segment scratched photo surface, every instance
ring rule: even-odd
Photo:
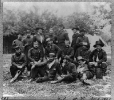
[[[48,99],[52,98],[58,100],[69,99],[73,100],[77,100],[76,98],[84,97],[88,100],[92,97],[97,98],[111,98],[111,11],[110,2],[4,2],[3,5],[3,97],[20,98],[35,98]],[[53,74],[54,78],[51,77]]]

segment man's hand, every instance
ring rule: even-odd
[[[87,45],[87,43],[86,42],[82,42],[83,45]]]
[[[95,62],[95,66],[98,66],[98,64],[99,63]]]
[[[60,80],[63,78],[59,76],[58,75],[57,79]]]

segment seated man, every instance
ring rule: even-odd
[[[83,42],[82,47],[80,47],[77,51],[78,55],[77,53],[77,57],[80,56],[87,60],[88,61],[89,61],[89,57],[91,52],[92,51],[88,50],[86,41],[85,44]],[[76,57],[76,59],[77,59],[77,58]]]
[[[16,54],[12,55],[11,62],[12,65],[10,67],[11,76],[13,77],[10,82],[12,83],[13,82],[21,75],[25,68],[26,64],[26,57],[21,51],[20,47],[16,46],[15,49],[15,53]]]
[[[90,70],[89,71],[88,65],[85,59],[80,56],[77,57],[78,64],[77,71],[79,80],[83,82],[82,83],[90,85],[89,84],[87,81],[89,79],[93,78],[93,76],[94,76]]]
[[[33,41],[33,48],[31,48],[28,52],[29,66],[31,70],[30,75],[31,73],[30,77],[31,75],[31,80],[29,81],[34,81],[38,74],[42,77],[46,74],[45,70],[46,66],[45,68],[46,64],[46,61],[42,62],[43,60],[43,56],[41,52],[41,49],[39,47],[39,42],[35,41],[34,43]]]
[[[71,61],[73,61],[74,54],[74,50],[70,45],[70,41],[68,40],[65,41],[65,46],[63,51],[62,52],[62,59],[61,63],[62,63],[64,58],[66,57],[67,58]]]
[[[96,44],[94,46],[96,49],[91,52],[89,60],[90,61],[89,65],[90,63],[90,68],[96,76],[96,78],[101,79],[102,79],[105,74],[106,74],[107,66],[106,62],[107,60],[107,56],[106,52],[101,48],[105,45],[100,41],[96,41]]]
[[[45,53],[46,57],[49,57],[49,53],[55,53],[57,59],[59,59],[61,50],[56,44],[53,44],[53,40],[50,38],[48,38],[46,39],[47,45],[45,48]]]
[[[70,62],[70,58],[69,60],[66,56],[63,60],[62,67],[62,74],[63,72],[62,78],[61,78],[56,81],[52,81],[52,83],[54,83],[65,82],[70,83],[76,80],[77,78],[77,76],[76,65]]]
[[[49,53],[49,58],[47,62],[47,72],[48,74],[43,77],[39,77],[36,81],[38,83],[42,82],[55,80],[57,75],[58,77],[57,78],[61,78],[61,71],[60,64],[59,63],[55,61],[55,54],[53,53]]]

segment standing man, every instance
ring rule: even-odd
[[[46,39],[47,45],[45,48],[45,55],[48,59],[50,53],[54,53],[56,55],[56,59],[59,59],[61,50],[56,44],[53,44],[53,40],[50,38],[48,38]]]
[[[57,36],[54,37],[54,43],[58,45],[58,47],[62,50],[64,50],[65,44],[65,40],[69,40],[68,33],[67,34],[64,30],[64,27],[61,23],[58,27],[59,31],[57,35]]]
[[[106,75],[107,65],[106,63],[107,59],[107,54],[106,53],[102,48],[104,45],[100,40],[98,42],[97,40],[94,46],[95,50],[92,51],[90,55],[90,61],[89,65],[90,63],[90,68],[96,76],[96,78],[101,79],[102,79],[102,77]]]
[[[33,43],[35,41],[39,42],[40,48],[42,52],[42,53],[44,57],[45,51],[44,50],[45,42],[45,38],[43,32],[44,29],[41,27],[37,27],[36,30],[36,35],[34,35],[33,39]]]
[[[14,40],[12,44],[12,47],[15,48],[16,46],[20,46],[18,47],[22,50],[20,51],[23,51],[23,45],[22,36],[23,35],[19,34],[17,39]]]
[[[88,51],[90,47],[90,45],[88,37],[85,36],[86,31],[84,30],[86,29],[81,29],[80,32],[80,37],[77,38],[76,44],[77,50],[75,54],[76,60],[78,56],[80,50],[84,48],[87,48]]]
[[[32,40],[31,35],[29,30],[27,30],[27,35],[25,39],[23,40],[24,50],[24,54],[26,55],[27,61],[27,65],[28,75],[30,75],[29,71],[30,73],[30,70],[28,66],[29,61],[28,56],[28,52],[31,47],[32,49]]]
[[[73,33],[72,40],[71,47],[73,47],[74,51],[74,56],[77,49],[76,43],[77,39],[80,35],[80,33],[79,28],[72,28],[74,35]]]
[[[10,70],[12,78],[10,82],[12,83],[13,82],[21,75],[25,68],[26,64],[26,58],[25,54],[23,54],[19,46],[16,46],[15,49],[15,54],[12,55],[11,61],[11,65]]]

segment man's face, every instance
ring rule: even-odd
[[[65,59],[64,58],[63,63],[66,63],[68,61]]]
[[[50,40],[49,42],[48,40],[48,45],[50,45],[54,42]]]
[[[22,35],[18,35],[18,39],[21,40],[22,40]]]
[[[49,33],[53,33],[53,30],[51,29],[50,28]]]
[[[70,45],[69,41],[65,41],[65,46],[69,46]]]
[[[33,48],[38,48],[39,46],[38,42],[34,42],[33,46],[35,47]]]
[[[20,54],[21,52],[21,50],[20,49],[16,49],[16,54]]]
[[[74,34],[78,31],[75,29],[73,29]]]
[[[81,35],[84,36],[85,34],[85,32],[81,32]]]
[[[63,30],[63,27],[61,26],[60,25],[58,29],[60,30],[59,31]]]
[[[81,61],[80,59],[78,62],[79,65],[82,65],[83,63],[82,59]]]
[[[96,47],[97,50],[100,50],[101,48],[100,44],[99,46],[98,44]]]
[[[29,34],[28,32],[27,37],[30,37],[30,33]]]
[[[39,29],[38,32],[39,33],[41,34],[42,33],[42,29]]]

